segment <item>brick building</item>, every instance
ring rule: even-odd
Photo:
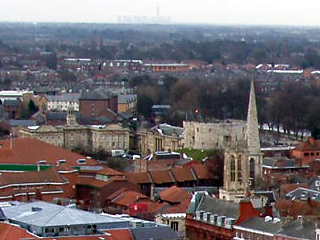
[[[79,99],[79,112],[80,110],[82,116],[85,117],[91,117],[108,116],[108,109],[115,113],[119,112],[118,111],[118,96],[110,92],[100,91],[89,91],[87,92],[83,92],[80,98]]]

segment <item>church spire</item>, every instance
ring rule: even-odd
[[[255,93],[254,85],[254,81],[252,80],[251,82],[250,93],[248,110],[247,119],[246,137],[247,141],[249,154],[256,154],[260,153],[260,142],[259,133],[258,122],[257,111]]]

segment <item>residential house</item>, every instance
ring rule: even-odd
[[[262,178],[266,181],[268,185],[277,185],[284,184],[292,182],[296,178],[302,178],[306,179],[307,174],[309,167],[309,166],[298,164],[300,163],[296,161],[285,157],[270,157],[268,158],[263,158],[263,162],[261,166],[262,168]]]
[[[137,95],[135,94],[121,94],[119,95],[118,96],[118,113],[130,112],[134,112],[136,111],[137,103]]]
[[[295,148],[291,150],[291,157],[294,158],[300,158],[302,162],[302,164],[308,165],[309,164],[313,161],[318,158],[320,158],[320,140],[317,140],[311,137],[308,137],[306,141],[299,143]]]
[[[71,108],[75,111],[79,111],[79,99],[81,95],[80,93],[61,93],[63,94],[55,95],[45,95],[45,97],[47,100],[47,109],[45,110],[52,111],[67,111]]]

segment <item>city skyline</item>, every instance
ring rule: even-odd
[[[196,1],[168,0],[145,0],[125,1],[95,0],[89,1],[77,0],[70,0],[66,1],[58,0],[13,0],[9,1],[5,0],[0,0],[0,21],[21,22],[78,22],[101,23],[117,23],[120,16],[134,16],[151,18],[157,15],[158,7],[160,11],[160,16],[171,18],[172,23],[214,24],[220,24],[273,25],[317,26],[320,26],[320,19],[317,15],[317,10],[320,6],[320,3],[313,0],[307,0],[303,2],[297,2],[277,1],[273,0],[265,1],[244,0],[240,1],[234,0],[200,0]]]

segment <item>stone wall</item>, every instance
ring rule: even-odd
[[[184,148],[201,149],[225,149],[227,141],[234,140],[239,140],[244,139],[246,127],[245,126],[246,122],[238,120],[228,120],[224,121],[220,121],[212,122],[204,123],[206,122],[185,121],[183,122],[184,132]]]

